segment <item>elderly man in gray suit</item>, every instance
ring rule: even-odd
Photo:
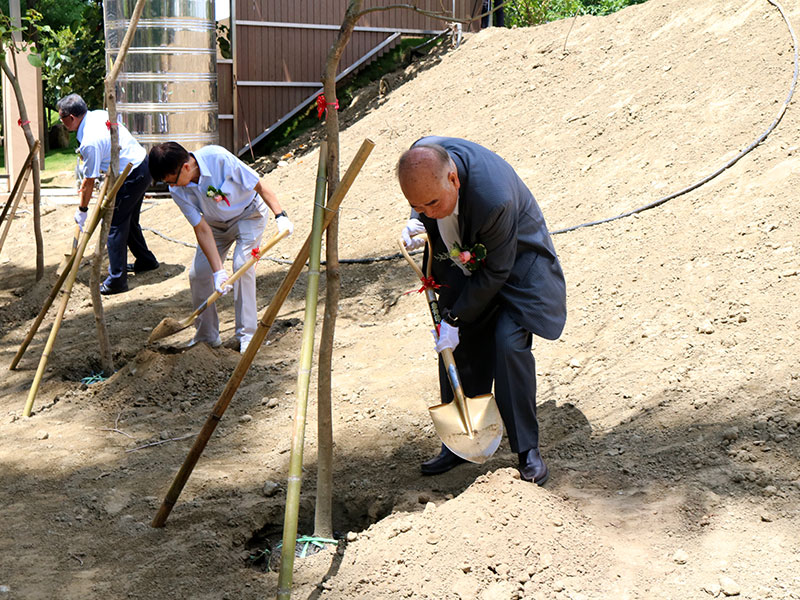
[[[405,246],[411,250],[423,243],[413,236],[426,232],[432,248],[432,268],[443,316],[436,351],[452,347],[466,396],[475,396],[491,392],[492,383],[511,449],[518,454],[521,478],[543,486],[550,473],[540,454],[536,402],[535,362],[531,352],[532,334],[551,340],[559,338],[566,320],[566,294],[563,273],[542,214],[531,192],[508,163],[486,148],[463,139],[431,136],[422,138],[401,156],[396,169],[400,186],[413,211],[402,233]],[[433,475],[448,471],[464,461],[443,445],[440,454],[422,464],[422,474]],[[439,379],[442,402],[451,402],[453,394],[440,359]]]

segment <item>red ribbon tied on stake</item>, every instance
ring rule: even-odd
[[[107,129],[110,131],[112,127],[113,126],[117,126],[117,123],[113,123],[108,120],[106,122]]]
[[[253,248],[251,251],[251,255],[257,259],[258,260],[260,259],[259,252],[259,248]]]
[[[27,125],[31,123],[30,119],[23,122],[21,118],[18,119],[18,125],[21,127],[25,127],[23,126]]]
[[[433,277],[421,277],[422,286],[417,290],[418,293],[422,293],[429,289],[437,289],[441,288],[441,285],[436,283]]]
[[[317,104],[318,118],[321,119],[323,114],[327,114],[328,106],[338,111],[339,107],[338,98],[332,103],[328,103],[325,98],[324,94],[320,94],[317,98]]]

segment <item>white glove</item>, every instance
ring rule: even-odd
[[[293,225],[287,216],[283,215],[276,218],[276,223],[278,228],[279,234],[287,230],[290,236],[293,232]]]
[[[230,290],[234,289],[229,285],[225,285],[226,281],[228,280],[229,276],[225,269],[222,269],[213,273],[214,283],[215,290],[219,293],[223,295],[227,294]]]
[[[84,230],[85,223],[87,219],[88,211],[82,211],[78,208],[75,213],[74,218],[75,222],[79,227],[81,232],[85,231]]]
[[[432,330],[435,342],[435,349],[437,353],[441,353],[444,349],[448,348],[454,350],[457,346],[459,342],[459,331],[458,327],[454,327],[443,321],[440,324],[438,340],[437,338],[435,330]]]
[[[424,239],[417,239],[413,237],[426,232],[423,224],[420,220],[412,218],[408,220],[401,234],[406,249],[410,251],[422,247],[425,243]]]

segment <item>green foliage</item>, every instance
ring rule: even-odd
[[[6,12],[0,12],[0,40],[5,48],[14,32],[21,31],[24,48],[36,51],[28,56],[28,61],[34,66],[42,68],[45,106],[54,107],[58,99],[69,93],[75,92],[80,94],[90,106],[103,106],[103,80],[105,76],[105,49],[102,7],[101,2],[93,0],[37,0],[37,10],[28,9],[21,19],[21,27],[13,27]],[[4,3],[7,10],[7,0]]]
[[[639,4],[646,0],[508,0],[505,4],[505,21],[508,27],[513,26],[523,27],[536,25],[551,21],[576,15],[606,15],[617,11],[630,5]]]
[[[102,5],[94,2],[82,2],[83,11],[80,19],[72,22],[70,26],[44,32],[40,32],[39,44],[43,61],[44,100],[46,105],[54,107],[58,99],[73,92],[81,95],[90,107],[101,107],[103,103],[103,82],[105,75],[105,44],[104,39]]]
[[[217,44],[222,58],[227,59],[232,59],[231,45],[230,28],[226,25],[222,23],[216,22],[216,34]]]

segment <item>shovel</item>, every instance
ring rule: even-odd
[[[441,440],[453,453],[470,462],[482,464],[492,456],[499,446],[502,438],[503,429],[502,420],[493,394],[486,394],[472,398],[465,396],[456,367],[452,350],[444,349],[441,353],[454,394],[454,402],[430,406],[429,410],[436,431]],[[402,240],[400,240],[401,252],[415,271],[422,282],[437,334],[439,329],[441,317],[431,275],[432,258],[429,253],[427,278],[408,253]]]
[[[193,324],[196,319],[200,314],[217,300],[222,294],[216,290],[188,317],[182,321],[169,317],[163,319],[154,329],[151,333],[148,339],[148,343],[151,343],[174,334]],[[274,246],[282,239],[288,235],[288,231],[284,231],[278,233],[260,249],[226,281],[226,285],[232,284],[237,280],[265,254],[270,249]]]

